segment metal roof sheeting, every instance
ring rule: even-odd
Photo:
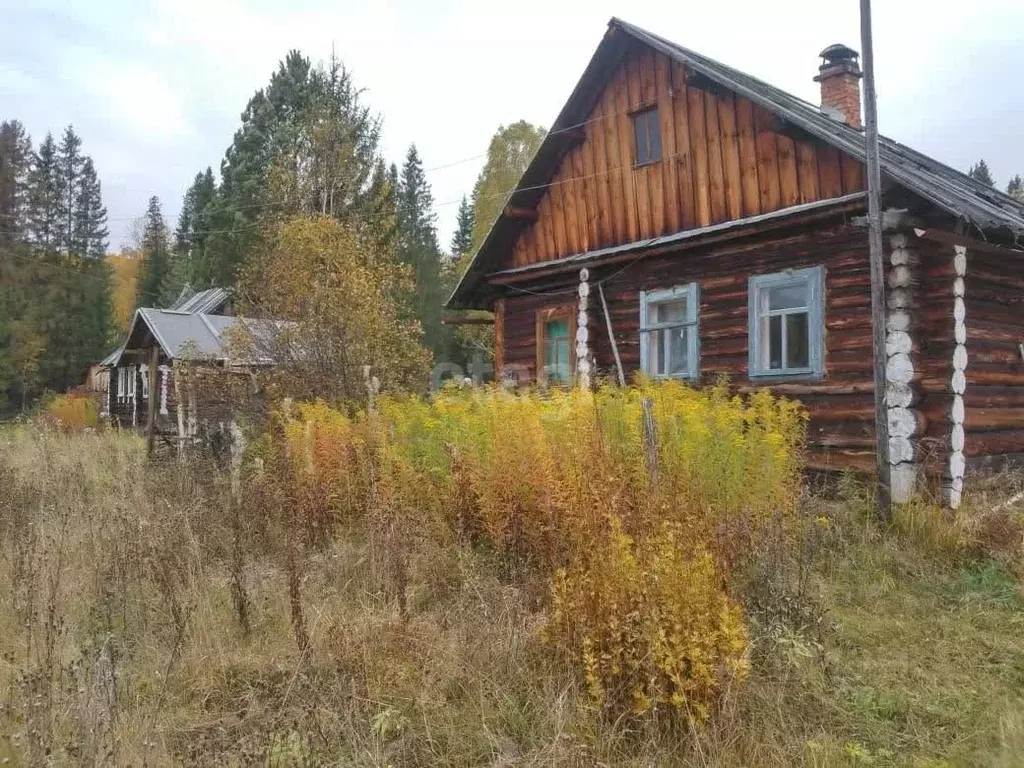
[[[278,321],[234,317],[201,313],[190,313],[165,309],[140,308],[136,312],[128,337],[130,339],[140,321],[144,322],[168,358],[185,360],[248,363],[268,361],[242,360],[231,358],[228,350],[232,334],[238,331],[255,337],[262,342],[271,341],[283,324]],[[105,365],[117,366],[125,351],[125,345],[103,361]]]
[[[863,162],[865,155],[864,133],[824,113],[821,108],[760,80],[613,17],[606,34],[576,86],[508,201],[508,206],[533,207],[543,195],[568,146],[560,134],[585,120],[608,76],[627,51],[629,40],[639,41],[759,105],[820,140]],[[903,187],[953,215],[968,220],[982,230],[1004,230],[1013,235],[1024,233],[1024,207],[1015,199],[956,170],[884,136],[880,140],[881,172]],[[510,248],[519,233],[519,224],[500,213],[446,305],[453,309],[486,308],[480,284],[495,261]]]
[[[188,285],[177,300],[169,309],[189,313],[212,313],[218,310],[227,302],[230,294],[223,288],[217,287],[194,293]]]

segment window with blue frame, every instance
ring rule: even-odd
[[[697,317],[699,304],[697,284],[692,283],[667,289],[640,292],[640,346],[641,368],[647,375],[658,378],[671,378],[692,379],[697,377],[699,364]]]
[[[766,275],[753,276],[749,280],[749,333],[750,341],[749,364],[751,376],[819,376],[823,374],[824,345],[823,334],[823,294],[824,270],[821,266]]]
[[[574,372],[574,349],[576,329],[576,316],[574,307],[568,305],[537,311],[537,374],[539,382],[544,385],[568,385],[572,383]]]

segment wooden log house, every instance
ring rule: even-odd
[[[124,343],[100,364],[109,371],[106,391],[101,396],[103,415],[124,427],[138,427],[167,436],[189,439],[197,438],[202,427],[216,426],[220,428],[232,420],[232,403],[223,396],[222,388],[201,386],[205,374],[221,372],[246,374],[254,367],[267,362],[234,359],[230,348],[234,333],[249,332],[265,335],[266,327],[275,328],[278,323],[231,316],[230,296],[224,289],[216,288],[196,293],[187,289],[171,308],[139,308],[136,312]]]
[[[589,385],[596,375],[630,378],[638,371],[702,384],[725,374],[741,392],[761,387],[802,400],[809,412],[808,457],[810,468],[872,470],[874,442],[872,356],[863,133],[860,122],[860,76],[857,52],[838,44],[825,49],[815,80],[821,84],[822,104],[818,106],[615,18],[584,73],[449,301],[450,309],[482,309],[494,312],[496,369],[506,381]],[[952,507],[959,504],[967,467],[1024,453],[1024,254],[1015,241],[1024,229],[1024,208],[1013,199],[893,140],[881,139],[887,280],[887,397],[894,499],[908,499],[925,464],[942,477]]]

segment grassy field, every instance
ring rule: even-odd
[[[1002,478],[950,523],[930,504],[914,504],[889,527],[870,521],[870,505],[854,482],[841,482],[838,501],[806,496],[802,504],[819,533],[809,545],[800,600],[773,603],[789,617],[751,615],[751,672],[746,681],[729,689],[707,723],[690,727],[656,718],[609,720],[598,713],[574,673],[538,640],[543,619],[536,594],[502,577],[486,551],[424,536],[410,553],[400,609],[390,593],[379,531],[354,523],[297,557],[277,523],[231,503],[229,478],[209,460],[145,467],[141,439],[113,432],[69,435],[25,426],[0,429],[0,757],[13,763],[161,765],[173,763],[303,765],[921,765],[1021,765],[1024,753],[1024,616],[1020,574],[1022,513],[980,514],[1018,490],[1024,478]]]

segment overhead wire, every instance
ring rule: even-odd
[[[598,116],[557,129],[547,131],[544,136],[545,141],[548,137],[578,130],[600,120],[616,118],[630,113],[626,112]],[[423,173],[431,173],[487,157],[488,153],[484,152],[444,163],[423,169]],[[248,210],[262,208],[268,208],[287,203],[293,200],[284,198],[232,207],[232,210]],[[123,217],[107,217],[106,222],[116,222],[135,221],[144,217],[140,216],[125,216]],[[462,201],[461,197],[456,199],[433,203],[434,208],[458,204]],[[542,188],[549,185],[539,185],[518,190],[513,189],[503,195],[497,195],[489,196],[490,199],[506,196],[514,191],[526,191]],[[165,220],[177,220],[181,218],[182,212],[165,216]],[[19,214],[8,214],[0,213],[0,218],[17,218]],[[569,182],[577,179],[567,179],[563,182]],[[7,231],[3,234],[12,234]],[[205,234],[198,232],[194,234]]]

